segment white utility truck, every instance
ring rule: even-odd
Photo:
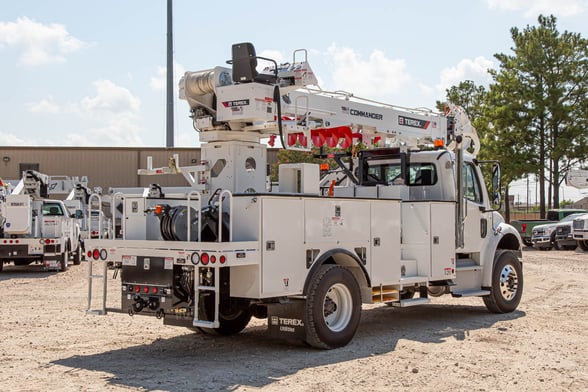
[[[270,66],[259,74],[253,44],[233,44],[231,68],[220,67],[185,74],[180,83],[180,97],[187,101],[202,144],[200,165],[181,167],[176,156],[163,167],[155,168],[150,160],[141,175],[183,174],[191,186],[191,192],[180,194],[151,193],[146,197],[124,197],[122,239],[88,239],[88,255],[104,269],[103,275],[90,272],[88,312],[103,314],[110,310],[162,318],[164,323],[229,335],[242,331],[253,316],[267,318],[270,335],[305,342],[317,348],[334,348],[348,344],[359,326],[362,304],[382,303],[398,308],[429,303],[432,296],[481,297],[491,313],[514,312],[520,301],[523,289],[520,235],[498,215],[500,166],[497,162],[484,163],[492,177],[490,193],[484,185],[481,164],[475,157],[480,145],[477,136],[463,110],[455,106],[443,114],[417,109],[413,110],[356,98],[352,93],[320,91],[303,49],[295,51],[293,63]],[[279,166],[279,191],[268,192],[266,146],[261,140],[278,137],[286,148],[302,149],[319,148],[323,156],[333,158],[341,169],[322,190],[318,165],[301,163]],[[113,265],[121,277],[120,308],[106,308],[106,265]],[[92,294],[92,283],[97,284],[104,278],[102,297]],[[325,147],[340,148],[342,152],[325,154]]]
[[[584,251],[588,251],[588,215],[586,215],[573,220],[572,226],[572,238],[577,241],[578,247]],[[566,184],[582,190],[588,189],[588,169],[573,169],[568,172],[566,176]]]
[[[0,234],[0,272],[4,264],[13,261],[15,265],[27,265],[33,262],[42,263],[46,269],[53,269],[63,271],[67,270],[69,258],[73,256],[74,264],[79,264],[81,258],[80,239],[80,229],[77,221],[70,213],[63,201],[48,198],[51,193],[60,194],[64,183],[61,178],[52,180],[50,176],[32,170],[28,170],[23,173],[22,179],[10,194],[5,196],[5,202],[1,204],[2,218]]]

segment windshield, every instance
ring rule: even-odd
[[[584,215],[586,213],[573,213],[563,218],[560,222],[564,222],[571,221],[580,216]]]
[[[47,204],[43,204],[42,209],[42,215],[45,216],[62,216],[65,214],[64,213],[60,205],[61,204],[55,204],[49,203]]]

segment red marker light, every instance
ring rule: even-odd
[[[214,255],[213,254],[210,258],[210,261],[213,265],[216,261],[216,256]]]
[[[203,253],[200,258],[200,260],[203,265],[207,265],[209,262],[209,255],[207,253]]]
[[[219,260],[221,264],[224,264],[226,261],[226,257],[223,255],[221,255]]]
[[[100,255],[100,251],[98,249],[94,249],[92,253],[92,256],[95,260],[99,260],[98,259]]]
[[[153,294],[157,294],[158,292],[158,288],[156,287],[152,287],[151,292]]]
[[[134,285],[134,291],[135,293],[139,293],[140,291],[140,286],[136,285],[135,287]]]
[[[149,288],[148,286],[144,286],[143,288],[143,292],[146,294],[150,293],[149,292]]]

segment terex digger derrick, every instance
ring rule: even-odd
[[[201,164],[182,168],[177,157],[165,167],[139,170],[144,175],[180,173],[188,180],[192,191],[173,195],[162,191],[124,199],[123,239],[88,239],[89,255],[120,270],[122,313],[160,317],[164,323],[232,335],[244,329],[252,317],[267,317],[270,335],[300,340],[319,348],[334,348],[348,344],[359,326],[362,304],[380,303],[400,307],[429,303],[431,295],[480,296],[490,311],[499,313],[515,311],[523,291],[520,236],[498,213],[500,165],[496,162],[487,163],[494,173],[490,192],[486,188],[476,156],[480,141],[463,110],[455,105],[443,114],[407,109],[361,99],[347,93],[330,93],[311,86],[318,83],[302,49],[294,52],[293,63],[271,66],[259,74],[253,44],[233,44],[231,66],[186,73],[180,82],[180,97],[188,102],[193,121],[203,143]],[[259,140],[266,138],[273,144],[278,137],[285,148],[339,147],[353,152],[334,155],[341,169],[327,184],[328,192],[322,187],[317,164],[286,164],[279,167],[279,190],[267,188],[266,147]],[[100,313],[107,311],[104,297]]]
[[[40,262],[46,269],[67,270],[70,256],[73,258],[74,264],[80,264],[81,258],[80,228],[78,220],[68,209],[67,201],[49,199],[50,195],[65,195],[71,192],[75,186],[83,185],[87,179],[80,181],[78,177],[58,176],[51,176],[32,170],[23,171],[22,179],[0,204],[0,272],[4,263],[12,262],[17,266]]]

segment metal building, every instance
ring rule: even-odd
[[[200,148],[130,147],[117,148],[113,147],[0,147],[0,178],[7,180],[19,180],[24,170],[33,169],[48,175],[87,176],[89,188],[100,187],[106,192],[110,187],[145,187],[152,183],[157,183],[163,186],[187,186],[186,180],[180,175],[157,176],[157,178],[149,176],[141,176],[137,174],[138,169],[146,168],[147,162],[147,157],[151,156],[153,161],[153,167],[160,167],[168,165],[169,158],[175,154],[179,154],[179,166],[186,166],[197,165],[200,161]],[[268,164],[273,165],[277,160],[277,149],[268,149]]]

